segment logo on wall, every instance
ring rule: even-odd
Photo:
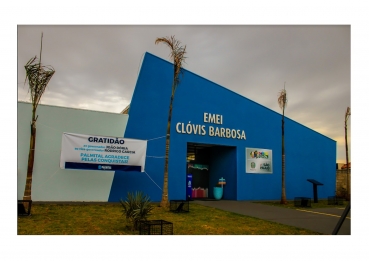
[[[273,172],[272,155],[272,150],[268,149],[258,148],[246,148],[246,155],[245,153],[246,159],[246,173],[259,174],[272,174]]]
[[[103,166],[99,165],[98,168],[100,170],[110,170],[113,168],[110,166]]]
[[[252,158],[261,158],[268,159],[269,157],[269,156],[268,152],[262,151],[258,151],[257,150],[250,152],[251,159]]]
[[[261,164],[260,163],[260,168],[261,170],[265,170],[270,171],[270,164],[266,162],[265,162]]]

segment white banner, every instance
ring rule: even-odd
[[[62,140],[60,164],[60,169],[81,169],[85,170],[126,171],[137,171],[144,172],[146,155],[147,141],[115,137],[67,133],[63,133]]]
[[[272,158],[272,150],[257,148],[246,148],[246,173],[271,174],[273,173]]]

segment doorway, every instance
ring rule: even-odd
[[[226,178],[226,184],[223,188],[224,192],[223,195],[223,199],[231,199],[235,200],[237,197],[237,188],[236,183],[237,177],[236,154],[236,147],[224,146],[211,144],[187,143],[187,164],[186,175],[187,179],[186,186],[186,198],[194,200],[209,200],[214,199],[213,190],[220,178]],[[192,179],[189,183],[189,175]],[[188,187],[190,183],[192,187]]]

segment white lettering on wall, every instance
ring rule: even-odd
[[[220,127],[209,126],[208,130],[209,136],[214,137],[228,138],[237,139],[242,139],[246,140],[246,135],[244,130],[234,129]],[[206,126],[197,124],[191,124],[191,122],[185,123],[178,122],[176,125],[176,129],[177,133],[185,134],[202,135],[202,136],[206,135]],[[222,125],[223,123],[223,116],[219,114],[205,113],[203,115],[203,119],[205,123],[210,123]]]
[[[223,124],[223,116],[218,114],[204,113],[204,122],[207,123]]]

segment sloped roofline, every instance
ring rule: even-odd
[[[231,90],[212,81],[203,77],[184,68],[181,68],[187,73],[189,73],[195,76],[203,79],[216,85],[221,88],[225,89],[225,90],[237,95],[259,106],[263,107],[268,110],[276,114],[281,116],[281,114],[269,108],[250,99],[236,92]],[[335,142],[338,142],[331,138],[312,129],[286,116],[284,117],[291,121],[292,121],[323,136]],[[148,55],[152,56],[157,59],[159,59],[169,64],[173,65],[173,63],[159,57],[148,52],[145,52],[145,56]]]

